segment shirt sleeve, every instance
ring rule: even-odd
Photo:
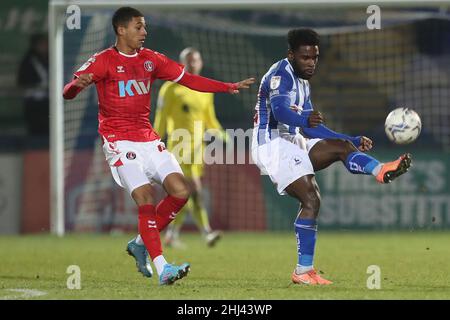
[[[87,74],[92,73],[93,75],[93,82],[97,82],[105,78],[107,73],[107,67],[106,69],[105,59],[104,55],[101,55],[95,54],[87,60],[74,74],[75,77],[79,77],[82,74]]]
[[[307,127],[308,123],[309,113],[304,111],[300,114],[290,109],[291,105],[290,92],[292,90],[293,80],[290,75],[279,72],[274,74],[269,80],[269,95],[271,108],[276,120],[287,125],[301,127]]]
[[[361,136],[357,136],[355,137],[340,133],[336,132],[321,124],[316,127],[312,128],[304,127],[302,128],[303,132],[306,136],[310,138],[333,139],[342,139],[347,140],[353,143],[357,147],[361,146],[360,145]],[[309,96],[305,104],[304,110],[311,111],[313,110],[313,105],[310,97]]]
[[[184,66],[170,59],[164,55],[159,53],[155,53],[156,57],[156,78],[163,80],[167,80],[177,82],[183,77],[184,73]]]
[[[282,96],[289,96],[290,92],[292,89],[293,84],[293,80],[290,75],[280,72],[276,73],[270,77],[269,82],[269,98],[272,99],[273,97]]]

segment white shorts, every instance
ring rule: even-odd
[[[143,185],[155,182],[161,184],[168,175],[172,173],[178,173],[183,174],[179,164],[174,156],[165,149],[164,143],[159,140],[147,142],[137,142],[122,140],[121,141],[109,142],[104,138],[103,151],[115,181],[118,185],[127,189],[130,194],[135,189]]]
[[[314,174],[313,166],[308,155],[309,150],[321,139],[307,139],[297,136],[292,141],[292,142],[280,137],[275,138],[262,145],[258,145],[257,138],[258,130],[256,127],[253,132],[252,151],[252,158],[254,162],[260,169],[263,174],[267,174],[276,187],[279,195],[286,195],[285,189],[292,183],[301,177],[307,175]]]
[[[318,142],[322,140],[323,139],[318,138],[310,139],[305,138],[305,137],[299,133],[292,137],[292,142],[297,145],[301,148],[307,151],[307,153],[309,153],[313,146]]]

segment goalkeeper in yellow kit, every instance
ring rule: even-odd
[[[191,212],[197,226],[202,233],[208,246],[214,246],[221,236],[221,231],[212,231],[209,222],[208,214],[203,203],[201,193],[202,186],[201,179],[203,172],[203,136],[206,129],[214,129],[214,136],[219,138],[226,142],[229,138],[216,118],[214,107],[214,94],[198,92],[173,82],[165,82],[159,92],[154,128],[163,140],[167,134],[167,149],[173,152],[179,163],[185,176],[191,185],[192,193],[188,202],[172,223],[168,227],[165,238],[166,245],[176,247],[184,247],[179,240],[179,232],[186,217],[186,211]],[[185,65],[186,72],[198,75],[202,71],[203,63],[201,55],[197,49],[189,47],[180,52],[180,62]],[[187,134],[190,134],[190,139],[185,139]],[[194,133],[201,136],[194,137]]]

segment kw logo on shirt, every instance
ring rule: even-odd
[[[146,84],[144,81],[129,80],[125,82],[125,81],[122,80],[118,82],[119,90],[119,96],[121,97],[130,96],[134,96],[136,92],[136,94],[141,95],[145,94],[149,94],[150,90],[150,86],[151,84],[149,79]],[[134,91],[132,89],[133,87]]]

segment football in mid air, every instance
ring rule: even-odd
[[[414,110],[406,108],[397,108],[389,113],[385,121],[385,131],[388,138],[393,142],[397,144],[408,144],[416,140],[420,134],[421,130],[421,120],[418,114]]]

